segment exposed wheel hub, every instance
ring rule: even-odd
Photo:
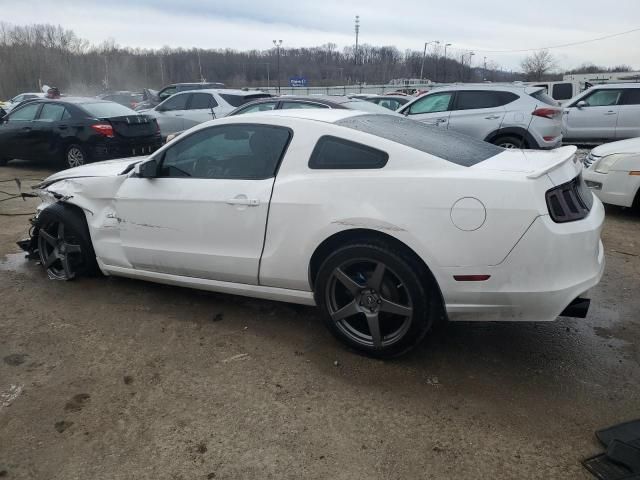
[[[376,311],[379,307],[382,301],[380,296],[375,290],[371,289],[365,289],[360,293],[358,301],[359,305],[371,311]]]

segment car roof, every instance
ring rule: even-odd
[[[495,90],[506,91],[510,90],[514,91],[523,92],[527,89],[536,88],[542,89],[544,87],[533,87],[529,85],[518,84],[514,85],[510,84],[483,85],[477,84],[456,84],[452,85],[434,87],[425,94],[429,94],[433,92],[446,90],[450,91],[451,90],[491,91]]]
[[[602,89],[619,89],[636,88],[640,88],[640,83],[609,83],[605,84],[595,84],[590,88],[593,89],[597,88]]]
[[[340,108],[345,108],[343,107],[338,107],[343,103],[352,102],[362,100],[355,98],[350,98],[346,96],[318,95],[311,95],[307,96],[301,95],[296,96],[294,95],[283,95],[281,96],[254,100],[251,104],[256,104],[275,101],[286,101],[301,102],[320,103],[329,106],[334,106]],[[244,107],[249,104],[246,104],[241,107]]]
[[[215,93],[227,95],[247,96],[252,95],[264,95],[269,93],[257,90],[252,90],[226,89],[217,89],[213,88],[211,89],[185,90],[176,94],[180,94],[192,92],[195,93]]]
[[[249,119],[254,117],[259,118],[265,116],[273,116],[311,120],[328,123],[334,123],[340,120],[351,117],[361,115],[376,115],[367,112],[345,109],[280,109],[261,112],[253,112],[244,114],[240,116],[228,117],[226,118],[238,118],[240,117]]]
[[[34,99],[28,103],[43,103],[54,102],[74,104],[102,103],[112,103],[112,102],[95,97],[60,97],[62,98],[54,99],[46,98]]]

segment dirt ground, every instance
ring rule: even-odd
[[[592,308],[586,320],[565,319],[543,324],[450,324],[432,336],[417,352],[396,361],[378,361],[359,356],[341,347],[324,328],[315,309],[115,278],[79,279],[68,283],[48,280],[40,266],[26,261],[13,242],[26,236],[28,215],[6,216],[32,212],[36,202],[13,199],[0,204],[0,477],[10,479],[325,479],[588,479],[579,461],[601,450],[592,433],[598,428],[640,417],[640,215],[609,207],[604,234],[607,268],[603,282],[591,292]],[[24,164],[0,168],[0,192],[17,192],[14,176],[29,185],[49,174],[47,168]]]

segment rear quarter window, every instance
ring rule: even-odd
[[[538,101],[539,101],[548,105],[557,106],[558,106],[558,102],[551,97],[546,93],[546,89],[544,90],[540,90],[534,93],[533,93],[529,95]]]
[[[309,161],[309,168],[314,169],[379,169],[384,167],[388,160],[388,153],[359,143],[332,136],[323,136],[318,141],[313,151]]]

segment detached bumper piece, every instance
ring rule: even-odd
[[[586,459],[582,462],[584,467],[599,480],[640,480],[640,419],[604,429],[596,432],[596,438],[607,448],[606,452]]]

